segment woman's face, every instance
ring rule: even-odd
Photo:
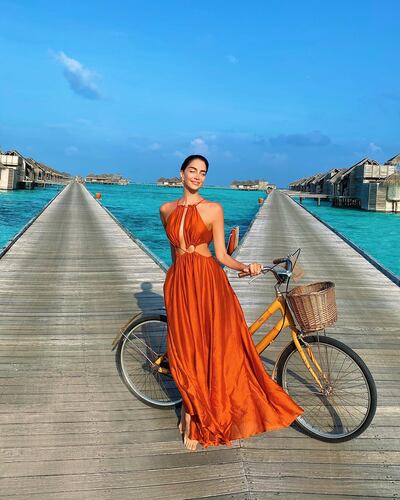
[[[185,169],[184,171],[181,171],[181,177],[185,186],[189,189],[195,191],[201,188],[205,180],[206,174],[206,165],[202,160],[198,159],[194,159]]]

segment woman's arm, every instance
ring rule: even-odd
[[[248,272],[251,275],[260,273],[261,265],[256,263],[248,264],[242,263],[228,255],[225,243],[224,224],[224,215],[223,208],[219,203],[215,203],[213,209],[213,220],[212,227],[215,252],[217,260],[222,264],[230,268],[235,270]]]
[[[164,228],[165,230],[166,222],[166,209],[165,205],[167,204],[164,204],[159,207],[159,215]]]

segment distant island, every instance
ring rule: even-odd
[[[87,183],[110,184],[127,185],[129,184],[129,180],[117,174],[97,174],[89,173],[85,178],[85,182]]]
[[[230,188],[234,189],[247,190],[259,190],[265,191],[277,188],[275,185],[271,184],[264,180],[259,179],[257,180],[247,180],[243,181],[233,180],[230,185]],[[157,186],[174,187],[182,187],[182,182],[180,178],[176,177],[166,178],[161,176],[156,182]]]
[[[260,179],[255,180],[243,180],[245,181],[237,180],[233,180],[230,185],[231,189],[250,190],[260,190],[264,191],[274,189],[276,188],[276,186],[267,182],[267,181]]]

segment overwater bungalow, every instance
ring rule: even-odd
[[[333,205],[342,207],[357,207],[365,210],[374,211],[392,211],[394,206],[391,200],[388,199],[388,187],[384,182],[387,177],[395,173],[396,166],[400,164],[400,155],[396,155],[383,164],[369,158],[365,158],[348,168],[334,168],[324,174],[317,174],[313,176],[301,179],[289,184],[290,189],[302,192],[315,193],[322,193],[330,196]],[[397,210],[397,202],[395,206]]]
[[[326,174],[322,173],[317,173],[309,183],[309,192],[311,193],[320,194],[322,191],[323,180]]]
[[[233,180],[230,185],[230,188],[234,189],[247,190],[260,190],[265,191],[267,190],[269,186],[273,186],[266,181],[262,179],[259,179],[255,180],[247,180],[243,181],[237,180]]]
[[[15,169],[9,166],[5,165],[0,161],[0,190],[11,190],[16,189],[17,180],[17,176],[15,172]]]
[[[42,163],[37,162],[31,158],[27,158],[15,150],[0,153],[0,189],[6,190],[23,189],[29,189],[38,186],[42,186],[48,184],[61,184],[70,181],[70,175],[64,172],[60,172]]]
[[[315,176],[316,175],[312,175],[312,176],[307,177],[302,181],[301,186],[301,191],[308,192],[310,192],[311,186],[311,182],[314,180]]]
[[[34,177],[34,173],[32,167],[18,151],[14,150],[12,151],[2,152],[0,155],[0,159],[2,166],[0,185],[0,189],[12,190],[20,188],[29,188],[33,187]]]
[[[334,168],[327,172],[324,179],[322,193],[327,195],[334,196],[338,195],[337,190],[338,182],[348,169],[346,168]]]
[[[28,163],[32,166],[35,176],[35,185],[42,186],[48,184],[64,184],[70,181],[72,179],[68,173],[58,171],[51,167],[43,163],[37,161],[31,158],[27,158],[26,161]]]
[[[392,212],[396,213],[400,211],[400,171],[396,171],[385,179],[383,183],[387,189],[387,193],[386,197],[388,202],[392,204]]]
[[[306,189],[304,189],[306,181],[310,179],[310,177],[304,177],[302,178],[297,180],[289,184],[289,189],[295,191],[303,191]]]
[[[85,178],[85,182],[89,183],[106,184],[112,184],[125,185],[129,184],[129,180],[117,174],[96,174],[90,173],[92,174],[88,174]]]
[[[157,186],[172,187],[182,187],[183,185],[181,178],[176,177],[168,178],[160,177],[156,182]]]
[[[375,159],[364,158],[344,172],[336,182],[336,199],[333,203],[338,206],[344,205],[357,206],[365,210],[378,211],[391,211],[391,208],[387,202],[386,197],[386,186],[383,185],[383,181],[391,174],[395,172],[396,166],[393,164],[380,164]]]
[[[308,192],[310,192],[311,187],[311,183],[314,179],[315,177],[313,174],[312,176],[305,177],[301,183],[301,191]]]

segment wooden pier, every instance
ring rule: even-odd
[[[369,367],[377,383],[378,405],[376,416],[369,429],[356,440],[334,445],[315,441],[290,429],[267,434],[240,442],[251,498],[271,498],[275,494],[282,498],[304,499],[315,498],[398,498],[400,492],[400,289],[363,257],[305,210],[284,194],[274,191],[265,202],[235,257],[242,262],[256,261],[267,264],[275,257],[284,256],[301,246],[300,262],[306,274],[299,284],[327,280],[335,281],[339,320],[329,331],[332,336],[346,343],[360,354]],[[264,304],[273,300],[273,277],[259,279],[249,285],[247,279],[235,279],[233,274],[231,280],[245,312],[248,323],[253,322],[263,309]],[[270,366],[283,345],[290,339],[286,333],[282,341],[278,340],[263,356]]]
[[[312,199],[316,201],[318,206],[320,206],[321,202],[321,200],[331,201],[332,200],[332,196],[326,194],[318,193],[312,193],[300,191],[287,190],[283,189],[282,190],[278,190],[286,194],[287,196],[292,197],[299,197],[299,201],[301,205],[302,204],[304,199]]]
[[[296,191],[284,189],[279,189],[279,191],[280,191],[291,197],[299,197],[317,199],[317,198],[322,199],[329,199],[333,196],[327,194],[319,193],[313,193],[302,191]]]
[[[190,453],[183,449],[176,427],[175,411],[148,408],[133,397],[119,379],[110,345],[117,330],[134,312],[162,306],[163,270],[141,246],[131,239],[80,184],[74,183],[67,187],[16,242],[0,261],[0,478],[1,498],[44,500],[172,499],[209,498],[258,499],[276,497],[297,499],[322,498],[394,498],[400,491],[399,383],[400,321],[400,290],[355,251],[298,205],[279,192],[274,192],[262,206],[238,253],[238,260],[268,262],[299,247],[303,247],[302,262],[307,274],[305,282],[330,278],[336,282],[340,318],[333,334],[357,350],[370,366],[378,385],[379,406],[374,422],[368,431],[355,441],[333,446],[310,439],[291,429],[269,433],[235,443],[232,448],[221,447]],[[272,279],[260,278],[251,286],[233,275],[232,281],[250,323],[273,296]],[[266,356],[272,360],[280,347],[278,343]]]

